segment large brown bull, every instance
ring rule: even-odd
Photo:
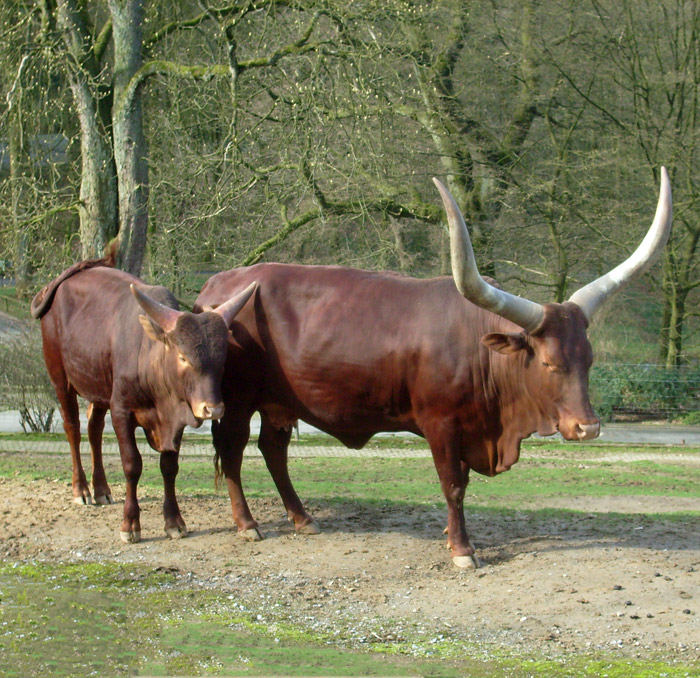
[[[542,305],[507,293],[479,277],[465,223],[450,193],[438,182],[451,230],[453,279],[418,280],[391,274],[341,268],[266,264],[220,273],[205,283],[193,310],[215,307],[256,279],[261,290],[237,318],[232,329],[224,384],[225,416],[213,425],[214,445],[227,481],[234,519],[245,538],[261,538],[242,491],[240,473],[243,450],[249,435],[249,419],[256,409],[262,415],[259,445],[297,531],[317,531],[291,485],[286,466],[291,424],[299,418],[332,435],[350,447],[361,448],[376,432],[407,430],[427,438],[448,507],[448,541],[455,564],[464,567],[478,564],[464,521],[463,502],[470,469],[491,476],[510,469],[519,457],[520,441],[535,432],[548,436],[558,431],[569,441],[597,438],[601,426],[588,398],[588,375],[593,357],[586,330],[595,312],[607,298],[646,267],[667,241],[672,217],[670,186],[666,171],[662,167],[660,197],[653,225],[636,252],[617,268],[576,292],[567,302]]]
[[[101,439],[107,409],[111,410],[112,423],[117,437],[126,481],[126,494],[120,536],[126,542],[139,542],[141,529],[136,491],[143,464],[134,435],[137,426],[144,428],[150,446],[160,453],[160,465],[165,488],[163,510],[166,532],[173,538],[186,535],[186,526],[179,509],[175,493],[179,448],[185,425],[198,426],[203,420],[220,417],[224,410],[220,389],[227,349],[228,327],[256,288],[254,284],[234,296],[214,312],[198,315],[179,311],[177,301],[166,288],[145,285],[140,279],[113,268],[113,255],[104,259],[82,262],[67,269],[38,293],[31,305],[32,316],[41,319],[44,359],[60,405],[73,463],[73,492],[76,503],[93,502],[80,457],[80,434],[78,394],[89,402],[88,435],[92,452],[92,479],[96,503],[112,503],[111,493],[102,464]]]

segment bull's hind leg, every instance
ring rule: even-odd
[[[64,429],[70,448],[72,464],[72,486],[74,502],[80,504],[92,504],[92,498],[80,456],[80,430],[79,411],[76,391],[68,381],[59,352],[51,350],[55,343],[45,337],[43,344],[44,357],[48,373],[55,390],[62,416]]]
[[[70,446],[72,465],[72,486],[74,502],[83,505],[89,505],[93,502],[86,476],[82,464],[80,453],[80,431],[79,410],[76,391],[69,385],[65,391],[59,394],[58,388],[57,393],[62,415],[65,433]]]
[[[261,428],[258,445],[284,504],[289,520],[294,522],[296,532],[300,534],[313,535],[321,533],[318,526],[306,511],[292,484],[288,471],[288,447],[291,436],[291,429],[280,429],[274,428],[266,414],[261,414]]]
[[[118,441],[123,470],[126,482],[125,498],[122,524],[120,530],[120,538],[127,543],[139,542],[141,538],[140,513],[137,496],[137,487],[142,471],[142,459],[135,440],[135,422],[132,414],[127,411],[122,411],[111,406],[112,422]]]
[[[175,483],[179,468],[179,453],[176,451],[167,451],[160,454],[160,467],[164,485],[164,493],[163,514],[165,522],[164,528],[167,535],[172,539],[176,539],[187,536],[187,530],[185,522],[181,515],[175,492]]]
[[[106,479],[106,475],[103,463],[102,452],[102,437],[104,429],[106,413],[107,409],[98,406],[91,403],[88,408],[87,412],[88,422],[88,439],[90,444],[92,457],[92,480],[94,495],[94,500],[96,504],[110,504],[114,503],[111,491]]]
[[[249,421],[242,417],[238,411],[227,404],[225,417],[218,421],[212,421],[213,442],[219,463],[226,482],[234,520],[237,526],[239,537],[249,541],[258,541],[264,538],[258,527],[258,523],[252,516],[243,491],[241,479],[241,469],[244,449],[249,437],[250,430]],[[231,416],[230,412],[235,412],[237,416]]]

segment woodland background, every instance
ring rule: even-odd
[[[700,214],[700,3],[678,0],[384,0],[244,0],[233,2],[203,0],[4,0],[0,5],[0,272],[7,280],[4,311],[18,298],[23,309],[35,291],[73,261],[100,256],[107,241],[120,234],[120,267],[169,287],[187,304],[212,272],[262,261],[288,261],[389,269],[420,277],[449,274],[449,246],[441,203],[430,178],[439,176],[456,196],[470,228],[481,272],[495,276],[506,289],[540,301],[564,300],[578,287],[620,262],[637,246],[653,219],[661,164],[669,169],[675,199],[672,241],[654,270],[605,307],[592,331],[597,360],[654,363],[672,369],[698,365],[700,347],[698,310]]]

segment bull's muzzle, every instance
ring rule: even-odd
[[[211,404],[213,403],[200,403],[197,408],[193,408],[193,412],[198,419],[219,419],[223,416],[225,409],[224,403]]]
[[[590,424],[586,424],[578,423],[576,426],[576,434],[579,440],[588,440],[597,438],[600,434],[600,422]]]

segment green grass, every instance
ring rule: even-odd
[[[30,300],[21,299],[17,299],[15,287],[4,286],[0,288],[0,311],[22,319],[30,319],[31,317],[29,310]]]
[[[482,655],[484,651],[448,634],[403,627],[402,637],[392,642],[368,642],[349,629],[346,635],[309,631],[274,609],[256,609],[236,598],[235,594],[191,588],[170,572],[149,571],[137,565],[96,564],[0,563],[0,655],[3,659],[3,677],[99,675],[124,676],[137,674],[157,676],[194,675],[416,676],[485,678],[492,675],[507,678],[563,678],[568,676],[623,678],[679,677],[696,675],[697,665],[623,659],[607,656],[574,656],[558,660],[529,656]],[[377,626],[377,638],[394,628]],[[368,644],[363,652],[354,646]]]
[[[182,587],[172,575],[130,565],[98,564],[62,565],[0,563],[0,588],[3,602],[0,612],[0,655],[3,659],[3,677],[98,675],[132,675],[136,672],[155,676],[176,675],[257,675],[366,675],[405,676],[410,675],[459,676],[456,663],[364,652],[337,646],[322,635],[300,632],[297,626],[278,620],[262,623],[259,612],[247,609],[234,596]],[[476,675],[484,675],[491,663],[483,662]]]
[[[567,676],[625,678],[696,676],[697,665],[623,659],[607,656],[574,656],[558,660],[532,656],[483,655],[483,651],[447,634],[406,628],[395,642],[371,642],[363,652],[354,647],[366,641],[350,629],[346,635],[309,631],[273,609],[255,609],[228,593],[190,588],[170,572],[148,571],[137,565],[95,564],[1,563],[0,568],[0,655],[3,659],[2,675],[8,678],[40,676],[111,675],[226,675],[421,676],[485,678],[492,675],[507,678],[563,678]],[[377,638],[394,628],[377,626]]]
[[[473,473],[467,492],[470,505],[543,497],[648,495],[663,497],[698,497],[700,493],[700,466],[680,465],[669,456],[669,448],[652,446],[625,448],[608,446],[599,448],[581,447],[573,454],[571,445],[551,445],[526,449],[520,462],[510,471],[491,479]],[[349,500],[371,503],[389,503],[434,504],[443,501],[432,458],[392,458],[366,457],[359,463],[356,457],[290,458],[290,473],[300,495],[308,500],[333,502]],[[70,458],[67,450],[63,453],[44,453],[0,452],[0,477],[17,477],[30,480],[48,479],[68,482],[70,478]],[[181,456],[178,486],[191,495],[215,493],[213,459],[206,456],[188,457],[186,453]],[[263,460],[259,458],[245,458],[243,468],[247,496],[254,499],[277,495]],[[158,489],[162,486],[157,455],[144,447],[144,470],[140,484],[142,488]],[[652,453],[659,455],[659,461],[608,461],[622,451]],[[107,477],[115,484],[123,480],[119,458],[112,455],[106,458]],[[696,454],[700,452],[683,447],[683,453]]]
[[[364,449],[376,450],[394,448],[427,450],[427,444],[425,440],[417,436],[403,435],[378,436],[371,439]],[[340,441],[329,435],[313,433],[314,434],[303,434],[298,440],[295,436],[291,443],[292,448],[297,447],[303,448],[312,447],[326,447],[347,449]],[[59,430],[51,433],[18,432],[14,433],[0,433],[0,440],[21,442],[26,441],[65,441],[65,434]],[[211,438],[207,433],[191,433],[183,435],[183,447],[189,444],[204,444],[211,445]],[[116,436],[112,433],[104,433],[103,440],[107,443],[116,443]],[[137,429],[136,434],[137,440],[145,441],[145,436],[141,429]],[[250,439],[250,445],[255,445],[258,438],[254,435]],[[87,436],[83,435],[80,440],[87,445]]]
[[[282,602],[239,600],[232,591],[195,588],[172,572],[112,563],[5,563],[0,563],[0,674],[6,676],[141,675],[271,675],[426,676],[445,677],[563,678],[568,677],[650,678],[700,675],[700,667],[690,659],[671,664],[657,658],[625,659],[606,654],[574,655],[559,659],[504,650],[487,653],[456,635],[415,627],[404,621],[401,633],[392,619],[370,619],[359,636],[357,620],[337,615],[332,632],[295,620]],[[530,531],[551,530],[554,520],[589,520],[585,510],[527,508],[529,501],[547,497],[648,495],[700,498],[700,470],[694,465],[680,465],[673,455],[678,452],[697,454],[698,450],[657,446],[535,444],[526,446],[523,460],[510,472],[494,479],[475,476],[468,490],[468,511],[487,516],[499,514],[516,525],[525,523]],[[368,511],[385,506],[431,506],[444,504],[431,458],[365,458],[320,457],[290,459],[290,469],[298,491],[307,503],[331,506],[352,503]],[[19,451],[0,453],[0,478],[59,480],[69,494],[70,466],[69,452],[27,453]],[[182,497],[214,493],[212,458],[183,456],[178,484]],[[244,459],[244,479],[248,497],[278,497],[262,459]],[[162,486],[156,453],[146,453],[141,487],[160,495]],[[700,516],[695,513],[675,516],[634,516],[636,527],[659,521],[682,520],[689,531],[700,529]],[[629,525],[629,515],[607,514],[596,517],[596,531],[619,535],[621,525]],[[607,461],[611,455],[633,451],[658,454],[658,461]],[[113,455],[106,458],[109,477],[115,485],[122,480],[119,458]]]

